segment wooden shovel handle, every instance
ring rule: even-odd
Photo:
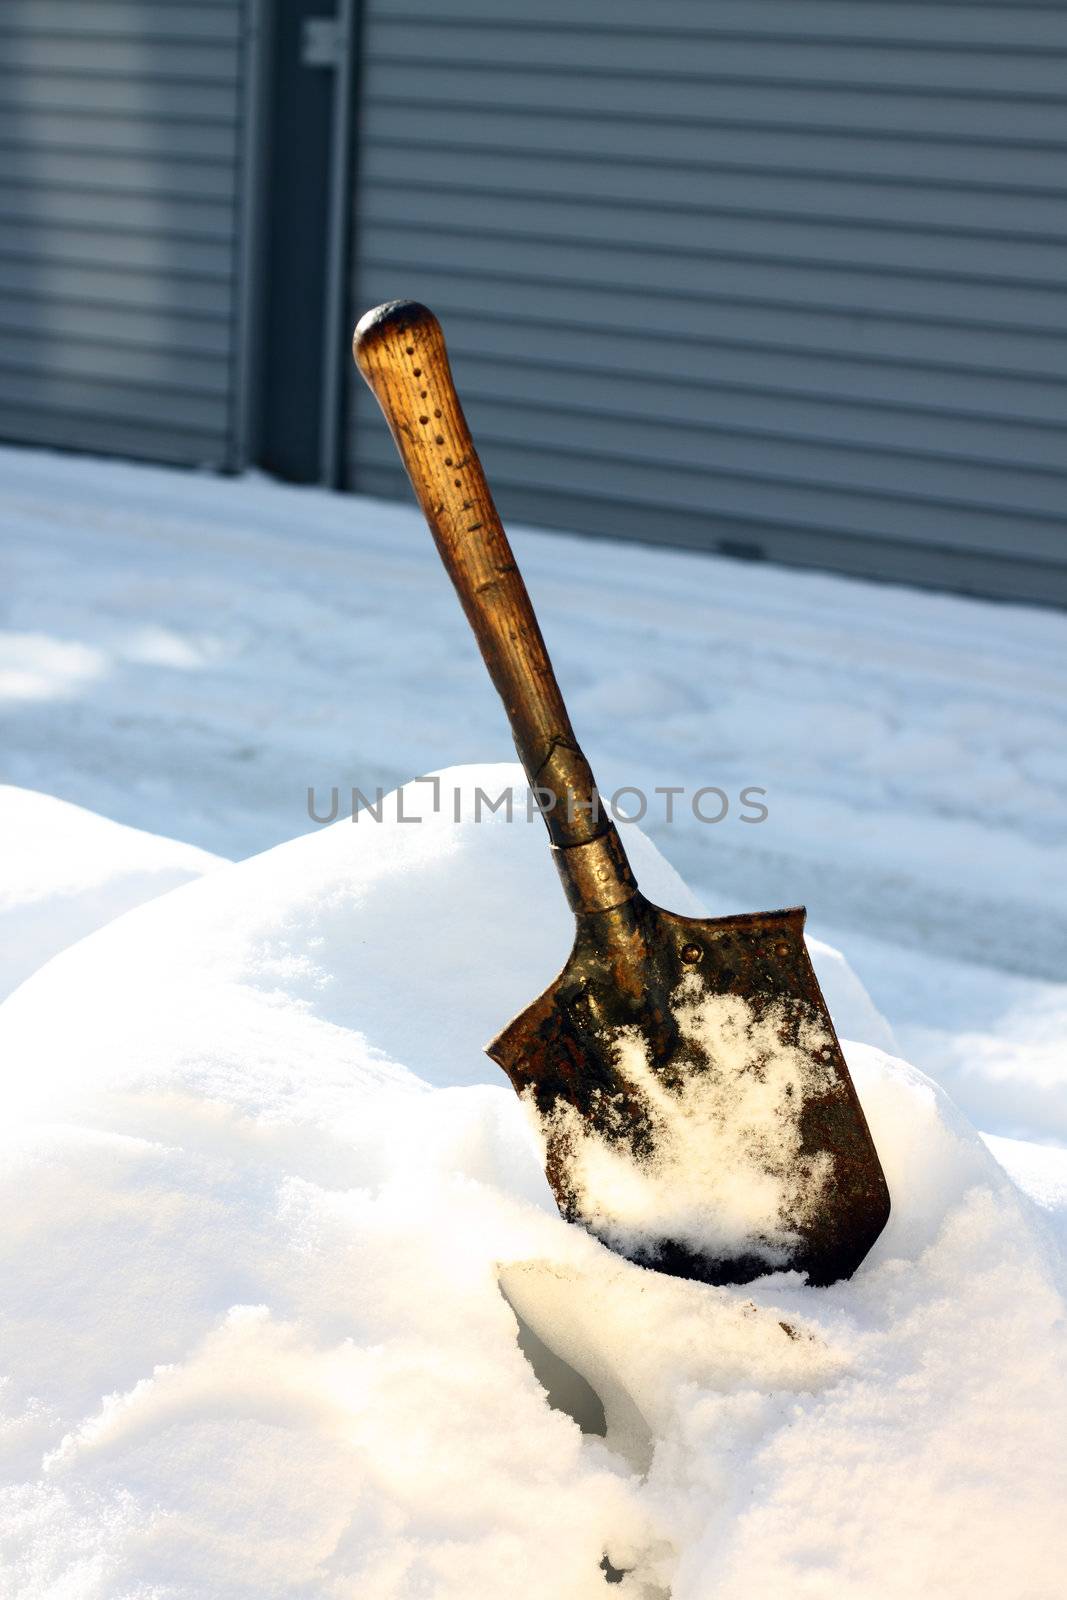
[[[553,792],[557,804],[544,816],[554,845],[565,850],[613,835],[612,855],[625,871],[629,898],[632,882],[614,828],[594,804],[595,784],[589,765],[577,744],[530,599],[496,510],[453,383],[443,334],[435,315],[417,302],[394,300],[365,314],[353,337],[354,359],[381,407],[446,568],[452,580],[509,718],[517,750],[531,784]]]

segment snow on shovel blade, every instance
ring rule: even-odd
[[[890,1213],[887,1185],[804,943],[802,909],[703,920],[673,915],[637,895],[616,909],[579,917],[575,947],[561,975],[487,1047],[535,1113],[544,1140],[547,1174],[563,1216],[586,1227],[619,1253],[649,1267],[714,1283],[737,1283],[774,1270],[799,1269],[818,1285],[851,1275],[875,1241]]]
[[[490,494],[453,383],[441,328],[425,306],[396,300],[361,318],[353,340],[354,357],[379,403],[510,721],[518,753],[542,805],[554,860],[578,925],[574,947],[560,978],[488,1047],[534,1114],[544,1139],[546,1171],[561,1211],[631,1259],[660,1270],[716,1283],[741,1282],[768,1271],[797,1268],[819,1285],[853,1273],[886,1223],[890,1200],[879,1160],[806,951],[801,910],[707,920],[684,918],[653,906],[640,895],[615,825],[602,815],[592,773],[573,732],[531,603]]]

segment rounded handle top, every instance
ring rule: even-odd
[[[385,343],[395,344],[409,334],[418,334],[421,343],[428,336],[444,341],[438,320],[428,308],[417,301],[398,299],[382,304],[366,312],[357,323],[353,336],[353,356],[361,371],[366,373],[369,357]]]

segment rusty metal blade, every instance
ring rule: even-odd
[[[690,919],[659,909],[638,893],[623,906],[578,918],[575,946],[560,976],[487,1047],[530,1109],[544,1142],[546,1171],[562,1216],[584,1226],[614,1249],[647,1267],[716,1284],[744,1282],[769,1271],[796,1269],[821,1286],[853,1273],[889,1218],[890,1198],[878,1157],[805,946],[802,908],[713,919]]]

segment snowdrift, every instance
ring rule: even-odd
[[[0,999],[54,954],[124,912],[223,864],[222,859],[194,846],[126,826],[52,796],[7,785],[0,785],[0,835],[7,844],[0,881]]]
[[[405,789],[404,812],[422,823],[345,821],[188,884],[120,917],[52,960],[0,1006],[4,1082],[2,1362],[6,1381],[0,1547],[7,1594],[101,1600],[297,1597],[589,1600],[622,1574],[618,1592],[651,1600],[737,1600],[759,1596],[1051,1600],[1062,1591],[1067,1395],[1061,1255],[1046,1222],[937,1087],[878,1047],[886,1028],[839,956],[814,953],[894,1195],[891,1223],[853,1282],[815,1291],[790,1274],[727,1290],[669,1280],[624,1262],[556,1216],[522,1108],[479,1047],[563,963],[571,928],[538,824],[473,813],[473,790],[521,782],[517,767],[444,773],[443,790],[462,789],[464,823],[430,813],[428,785]],[[644,891],[676,910],[701,910],[654,847],[631,828],[626,841]],[[549,1401],[538,1375],[569,1375],[587,1431]]]

